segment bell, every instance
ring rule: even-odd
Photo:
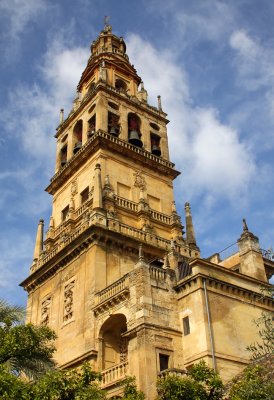
[[[79,151],[82,146],[82,142],[78,141],[75,145],[73,151],[74,155],[75,154]]]
[[[110,134],[115,135],[113,136],[117,136],[117,130],[113,125],[110,130]]]
[[[89,136],[87,137],[92,137],[94,135],[95,131],[94,129],[90,130],[89,130],[87,134]]]
[[[157,156],[161,156],[161,151],[160,147],[156,145],[152,145],[152,148],[151,153]]]
[[[137,131],[135,130],[133,130],[129,132],[129,141],[128,139],[129,143],[130,143],[138,147],[142,147],[143,144],[139,137],[139,135]]]

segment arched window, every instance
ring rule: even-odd
[[[64,144],[62,148],[61,147],[60,155],[60,159],[61,167],[63,167],[67,162],[67,144]]]
[[[118,136],[120,131],[119,116],[109,111],[108,114],[108,133],[109,133],[115,136]]]
[[[122,314],[114,314],[108,318],[102,326],[100,331],[100,335],[102,342],[102,368],[105,369],[110,368],[115,365],[126,362],[128,357],[127,343],[127,339],[123,335],[127,330],[126,317]]]
[[[127,86],[126,82],[121,79],[116,79],[115,84],[115,88],[120,91],[126,93],[127,91]]]
[[[82,120],[78,120],[74,127],[73,132],[74,142],[74,144],[75,142],[73,151],[75,155],[80,148],[81,148],[82,144],[82,138],[83,122]]]
[[[138,147],[142,147],[144,145],[143,144],[140,138],[141,138],[140,128],[141,124],[141,121],[137,114],[132,113],[129,113],[128,116],[128,142]]]
[[[161,156],[160,140],[160,136],[157,135],[153,133],[151,133],[151,153],[157,156]]]
[[[88,129],[87,134],[88,138],[92,137],[94,134],[96,130],[96,114],[94,114],[88,121]]]

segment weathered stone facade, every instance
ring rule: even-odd
[[[226,380],[240,371],[249,360],[245,347],[255,339],[255,328],[252,322],[262,311],[274,309],[271,300],[261,296],[260,287],[268,287],[267,279],[273,271],[274,263],[262,255],[257,238],[244,226],[244,231],[239,240],[239,253],[223,261],[217,254],[209,260],[202,259],[196,241],[189,203],[186,204],[186,237],[175,206],[172,182],[178,174],[169,158],[167,135],[167,115],[162,111],[160,99],[158,109],[147,104],[147,93],[139,76],[129,62],[124,41],[112,34],[111,26],[107,25],[91,46],[91,55],[78,86],[78,95],[73,104],[73,108],[66,119],[62,110],[56,135],[57,143],[56,172],[46,190],[53,196],[52,214],[45,240],[43,238],[43,220],[39,223],[33,262],[29,276],[21,284],[29,293],[27,313],[28,322],[49,325],[58,334],[56,359],[60,367],[77,366],[84,360],[89,360],[94,369],[102,371],[104,387],[108,389],[110,397],[121,393],[121,385],[126,374],[136,376],[139,387],[144,391],[148,400],[154,399],[157,375],[164,370],[174,369],[183,371],[199,360],[204,359],[218,370]]]

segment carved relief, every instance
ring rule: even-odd
[[[71,188],[71,193],[72,197],[76,195],[78,192],[78,188],[77,181],[76,179],[72,181]]]
[[[134,176],[134,186],[139,188],[140,190],[144,191],[146,188],[146,182],[144,177],[141,171],[137,171],[133,174]]]
[[[49,296],[42,302],[41,309],[41,325],[47,326],[49,323],[50,310],[51,304],[51,297]]]
[[[128,358],[128,346],[127,339],[122,337],[120,341],[120,363],[126,362]]]
[[[74,293],[75,281],[70,282],[66,287],[65,285],[64,296],[64,320],[65,322],[69,321],[72,317],[73,315]]]

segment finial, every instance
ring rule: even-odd
[[[196,246],[196,241],[194,229],[191,212],[190,204],[187,201],[185,204],[186,228],[186,240],[189,245]]]
[[[61,125],[64,121],[64,109],[60,109],[60,123]]]
[[[170,268],[170,264],[168,255],[167,253],[164,259],[164,267],[162,268],[166,269],[169,269]]]
[[[102,191],[101,172],[101,165],[98,163],[96,163],[95,168],[94,183],[93,202],[93,209],[102,209],[103,207],[102,195],[103,195]]]
[[[106,175],[105,178],[105,186],[109,186],[108,187],[110,186],[110,182],[109,175]]]
[[[50,218],[49,229],[52,229],[50,230],[54,229],[54,220],[52,215]]]
[[[108,32],[109,30],[111,33],[112,28],[110,24],[109,25],[110,16],[105,16],[104,19],[104,32]]]
[[[145,82],[141,81],[141,91],[144,91],[144,83]]]
[[[157,96],[158,102],[158,110],[161,111],[162,111],[161,96],[159,95]]]
[[[37,230],[36,240],[35,245],[33,259],[36,260],[38,259],[43,250],[43,242],[44,224],[44,220],[42,219],[40,219]]]
[[[139,246],[139,262],[144,262],[144,260],[143,247],[141,243]]]
[[[242,222],[243,220],[243,232],[248,232],[248,227],[246,221],[247,220],[243,218]]]
[[[175,243],[173,239],[171,241],[171,250],[174,251],[175,249]]]
[[[175,201],[172,201],[172,212],[175,213],[177,212],[176,208],[176,204]]]

